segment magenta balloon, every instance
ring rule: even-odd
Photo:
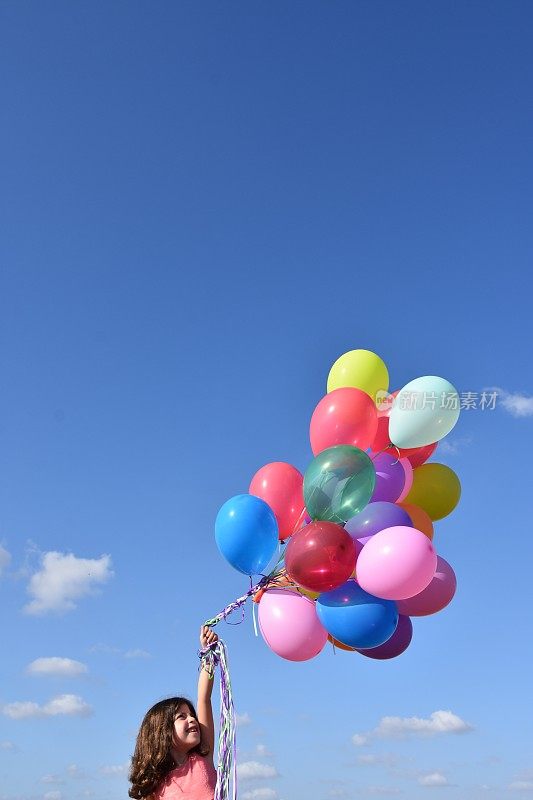
[[[281,589],[269,589],[263,595],[259,604],[258,617],[261,632],[266,643],[276,654],[290,661],[304,661],[315,657],[324,647],[327,641],[328,633],[318,619],[313,601],[297,592]]]
[[[409,645],[412,639],[413,628],[410,618],[400,613],[397,627],[392,636],[384,643],[374,648],[366,649],[357,649],[357,652],[371,658],[381,660],[390,659],[396,657],[405,651]]]
[[[384,452],[379,454],[372,459],[376,473],[376,479],[375,488],[372,496],[370,502],[382,501],[391,502],[395,502],[401,494],[405,484],[405,470],[396,454],[391,455],[390,453]]]
[[[402,526],[394,526],[376,533],[365,545],[357,558],[356,571],[357,581],[364,590],[378,597],[393,600],[402,600],[418,594],[426,588],[435,574],[437,563],[437,556],[430,540],[420,531],[412,527]]]
[[[400,613],[415,616],[424,616],[436,613],[448,605],[454,596],[457,584],[455,574],[449,563],[438,555],[435,575],[427,587],[418,594],[407,599],[397,602]]]
[[[411,489],[412,487],[414,477],[413,472],[413,468],[408,458],[401,458],[400,461],[404,470],[405,476],[405,481],[403,489],[396,502],[400,503],[403,501]]]

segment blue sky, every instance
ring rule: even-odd
[[[195,693],[197,627],[247,588],[246,579],[223,561],[213,540],[214,517],[224,500],[246,490],[253,472],[271,460],[286,460],[304,470],[311,457],[307,427],[333,361],[344,351],[362,346],[382,355],[396,389],[421,374],[444,375],[462,391],[501,390],[495,411],[466,411],[438,455],[460,475],[464,495],[454,514],[437,524],[435,547],[456,569],[459,586],[453,605],[435,617],[415,620],[413,644],[400,659],[383,663],[328,650],[308,663],[293,664],[275,657],[254,633],[252,619],[219,630],[228,643],[237,708],[242,800],[321,800],[396,795],[420,799],[442,791],[452,800],[533,796],[533,725],[526,709],[532,648],[530,630],[532,544],[527,519],[533,392],[527,345],[530,325],[532,7],[528,2],[257,2],[232,4],[185,2],[40,3],[18,0],[1,4],[1,319],[2,331],[0,576],[0,799],[5,800],[117,800],[127,795],[125,768],[140,719],[151,704],[169,693]],[[32,661],[54,657],[81,662],[80,675],[28,675]]]

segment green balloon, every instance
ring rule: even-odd
[[[312,461],[305,473],[303,486],[305,505],[311,519],[331,521],[342,525],[367,505],[373,493],[375,485],[375,469],[372,461],[366,453],[357,447],[345,445],[339,445],[324,450]]]

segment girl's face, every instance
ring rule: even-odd
[[[178,707],[175,717],[173,738],[175,747],[181,751],[186,752],[198,745],[200,742],[200,729],[198,721],[191,711],[187,704],[183,703]]]

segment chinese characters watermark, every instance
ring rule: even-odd
[[[434,410],[438,409],[449,410],[495,410],[498,397],[498,391],[484,391],[478,392],[466,391],[461,393],[453,392],[425,392],[409,391],[399,393],[399,408],[403,410],[420,410],[429,409]],[[377,392],[376,403],[378,410],[383,412],[390,411],[396,396],[385,392]]]

